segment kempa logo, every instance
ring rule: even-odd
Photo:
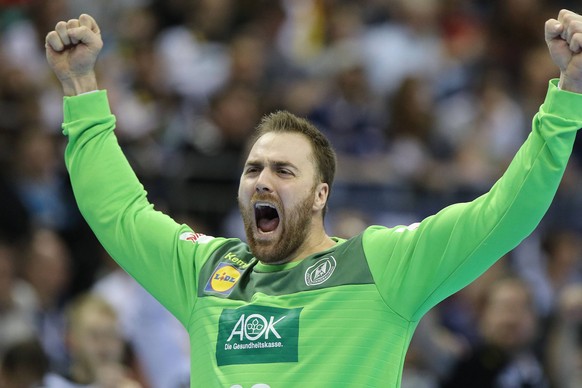
[[[336,267],[336,262],[333,256],[330,256],[319,260],[314,264],[307,269],[305,273],[305,282],[307,286],[319,285],[323,283],[329,279],[333,273]]]

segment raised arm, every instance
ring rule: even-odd
[[[397,308],[399,313],[413,320],[419,319],[429,309],[445,298],[468,284],[490,267],[494,262],[517,245],[535,229],[549,207],[560,182],[570,156],[576,133],[582,126],[582,56],[580,48],[582,41],[582,16],[568,11],[561,11],[558,18],[550,20],[545,24],[545,35],[552,58],[561,71],[560,90],[556,80],[550,81],[547,98],[533,120],[531,133],[504,174],[488,193],[469,203],[455,204],[413,226],[392,229],[370,228],[364,236],[365,250],[378,283],[383,285],[382,291],[388,304]]]
[[[123,154],[114,135],[115,118],[111,113],[105,91],[98,91],[94,68],[97,57],[103,45],[97,23],[88,15],[82,15],[77,19],[61,22],[46,36],[46,55],[49,63],[62,85],[65,95],[63,132],[69,139],[65,154],[65,160],[79,208],[99,240],[116,261],[186,325],[196,298],[196,264],[194,259],[201,250],[209,249],[209,244],[200,244],[186,225],[178,225],[169,217],[155,210],[146,197],[146,193]]]

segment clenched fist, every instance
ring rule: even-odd
[[[98,89],[94,71],[95,63],[103,45],[98,25],[92,17],[83,13],[78,19],[72,19],[66,22],[62,21],[56,24],[55,29],[47,34],[45,44],[47,61],[62,84],[65,95],[74,95]]]
[[[560,81],[560,88],[574,92],[582,93],[582,16],[573,12],[566,10],[561,10],[557,19],[551,19],[546,22],[545,29],[545,38],[552,58],[554,62],[559,68],[561,72]]]

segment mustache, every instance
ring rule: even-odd
[[[251,203],[255,203],[259,201],[269,202],[273,202],[274,203],[279,204],[279,201],[277,197],[272,194],[266,193],[260,192],[262,193],[256,193],[256,192],[252,195],[251,199]]]
[[[249,203],[243,203],[240,197],[238,197],[238,202],[240,210],[247,209],[251,209],[255,206],[251,205],[258,202],[266,202],[274,204],[278,210],[278,212],[283,212],[283,205],[280,199],[276,196],[272,194],[263,192],[261,193],[254,193],[251,197]]]

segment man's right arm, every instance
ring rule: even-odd
[[[186,226],[179,225],[169,217],[155,210],[146,197],[146,193],[122,152],[114,134],[115,118],[110,112],[105,90],[73,97],[65,97],[63,131],[68,137],[65,160],[79,209],[104,247],[119,264],[183,322],[188,319],[195,296],[196,285],[194,256],[197,245],[180,239],[180,234],[191,232]]]
[[[192,232],[186,225],[179,225],[169,217],[153,209],[153,205],[147,200],[146,193],[122,152],[114,133],[115,119],[111,112],[105,91],[98,91],[93,67],[102,45],[98,26],[89,15],[82,14],[80,18],[58,23],[54,30],[46,36],[46,53],[49,64],[61,82],[65,94],[63,130],[69,141],[65,153],[65,162],[70,175],[74,193],[80,210],[97,237],[113,258],[181,321],[186,324],[196,298],[196,268],[200,268],[200,263],[194,263],[195,258],[202,260],[218,240],[201,239],[197,241],[191,237]],[[190,236],[188,241],[183,236]]]

